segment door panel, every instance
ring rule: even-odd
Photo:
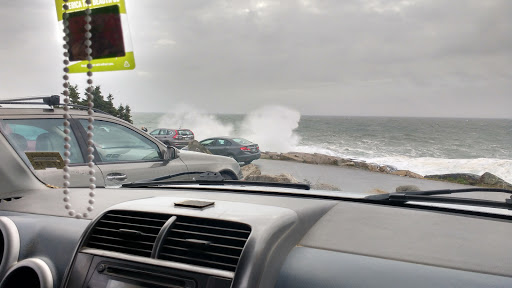
[[[125,183],[179,173],[188,171],[186,166],[180,158],[169,161],[163,161],[163,154],[160,146],[144,136],[124,125],[106,120],[96,120],[94,123],[94,140],[97,160],[95,160],[104,177],[105,185],[115,187]],[[85,119],[80,119],[79,121],[84,129],[88,124]]]

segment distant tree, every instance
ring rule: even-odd
[[[79,104],[80,100],[80,94],[78,91],[78,85],[71,86],[71,84],[68,89],[69,91],[69,96],[71,104]]]
[[[125,107],[125,113],[124,117],[123,121],[124,120],[132,124],[133,124],[133,120],[131,118],[131,109],[129,105],[127,104]]]
[[[116,109],[113,102],[114,97],[111,93],[105,98],[101,91],[100,85],[93,87],[91,94],[93,96],[93,100],[94,108],[101,110],[130,123],[133,123],[131,116],[131,109],[129,105],[123,106],[121,103],[117,109]],[[70,103],[78,105],[87,106],[88,104],[87,96],[87,92],[84,92],[84,96],[83,99],[80,99],[80,94],[78,91],[78,85],[69,85],[69,91]]]

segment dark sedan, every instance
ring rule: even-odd
[[[259,159],[261,155],[258,144],[253,143],[243,138],[233,137],[216,137],[214,138],[210,138],[200,141],[200,144],[206,147],[212,154],[221,155],[233,158],[238,162],[243,162],[246,164],[248,164],[255,160]]]

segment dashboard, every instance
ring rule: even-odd
[[[511,218],[505,215],[495,216],[483,213],[463,213],[448,209],[435,209],[431,207],[392,206],[347,199],[321,198],[284,190],[282,195],[276,194],[277,188],[249,191],[244,188],[233,189],[196,186],[147,189],[98,189],[95,210],[87,220],[66,217],[58,188],[24,192],[0,201],[0,229],[3,241],[0,287],[84,287],[97,288],[184,287],[512,287],[512,252],[508,248],[512,233]],[[87,189],[71,189],[71,198],[78,203],[87,203]]]

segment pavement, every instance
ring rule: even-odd
[[[258,166],[263,174],[270,174],[274,175],[283,173],[290,174],[300,182],[308,182],[312,184],[321,183],[325,183],[339,187],[341,191],[349,192],[378,193],[378,190],[385,192],[395,192],[397,186],[408,185],[414,185],[423,190],[452,189],[473,187],[473,186],[423,179],[419,179],[368,171],[350,167],[342,167],[330,165],[322,165],[308,164],[289,161],[260,159],[253,162],[254,165]]]

